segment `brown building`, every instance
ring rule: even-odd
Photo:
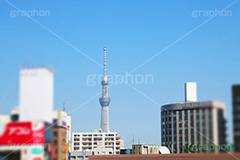
[[[235,150],[239,152],[240,150],[240,85],[233,85],[232,88],[232,97],[233,113],[233,133],[235,148]]]
[[[240,154],[238,153],[233,153],[209,154],[198,154],[194,153],[196,154],[150,154],[126,155],[109,155],[93,156],[89,156],[89,160],[115,160],[113,159],[122,160],[162,160],[168,160],[172,159],[179,160],[235,160],[240,158]]]
[[[57,148],[56,149],[56,160],[67,160],[66,142],[66,129],[61,127],[53,127],[52,133],[53,133],[52,139],[53,141],[53,147]]]

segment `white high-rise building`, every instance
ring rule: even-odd
[[[20,121],[43,121],[47,122],[52,123],[53,102],[54,88],[54,79],[53,70],[51,67],[45,66],[26,66],[21,69],[20,74],[20,93],[19,97],[20,101],[19,108],[20,117]]]

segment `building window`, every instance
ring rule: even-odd
[[[55,130],[53,134],[56,138],[58,134]]]
[[[56,147],[57,144],[57,140],[54,140],[53,143]]]
[[[240,97],[234,97],[233,99],[234,103],[240,102]]]
[[[190,116],[193,116],[194,114],[193,110],[190,111]]]

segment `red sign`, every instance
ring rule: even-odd
[[[70,131],[70,126],[68,125],[66,129]]]
[[[20,144],[44,144],[44,123],[37,122],[39,123],[31,122],[10,122],[12,123],[8,123],[4,126],[1,126],[0,129],[3,131],[0,131],[0,145]]]

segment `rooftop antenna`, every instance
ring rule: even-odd
[[[64,101],[63,106],[63,110],[65,113],[66,107],[66,105]]]
[[[134,134],[133,136],[133,140],[132,141],[134,146]]]

